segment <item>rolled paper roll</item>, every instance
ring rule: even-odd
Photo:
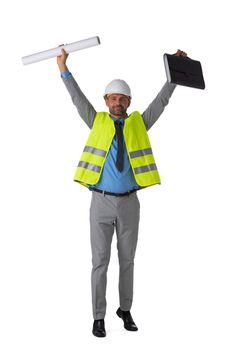
[[[100,44],[100,40],[98,36],[97,36],[79,41],[64,45],[51,49],[43,51],[30,55],[22,57],[22,61],[24,65],[34,63],[51,58],[59,56],[61,52],[62,47],[68,53],[69,53],[95,46]]]

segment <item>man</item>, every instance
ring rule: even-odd
[[[123,321],[125,329],[129,331],[137,331],[138,329],[130,313],[133,299],[133,281],[134,259],[137,243],[140,206],[136,191],[149,186],[160,183],[160,178],[155,162],[147,132],[160,116],[168,102],[176,86],[175,84],[165,83],[162,89],[142,115],[138,112],[134,112],[128,115],[127,111],[131,101],[131,92],[127,83],[121,79],[116,79],[109,83],[104,93],[105,102],[110,112],[96,112],[79,87],[66,65],[68,55],[62,48],[62,54],[56,58],[63,81],[81,117],[91,130],[91,131],[76,171],[74,180],[89,188],[92,192],[92,198],[90,212],[90,222],[92,257],[92,274],[91,278],[93,315],[94,319],[92,331],[95,336],[102,337],[106,335],[104,319],[106,311],[106,291],[107,271],[110,258],[111,243],[113,234],[116,228],[118,254],[120,271],[119,276],[119,296],[120,306],[116,313]],[[176,56],[188,56],[185,52],[178,50]]]

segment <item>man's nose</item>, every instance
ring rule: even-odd
[[[116,100],[115,103],[116,105],[121,106],[122,104],[120,99],[118,100]]]

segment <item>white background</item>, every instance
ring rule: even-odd
[[[1,174],[0,189],[1,207],[0,290],[1,350],[34,349],[117,349],[121,348],[171,350],[216,349],[232,350],[233,304],[232,268],[233,264],[232,185],[233,172],[232,163],[232,14],[229,1],[127,1],[100,0],[96,1],[9,1],[1,10],[1,126],[0,130]],[[177,87],[166,109],[149,133],[162,181],[162,186],[154,186],[138,193],[141,204],[140,234],[135,262],[135,294],[132,313],[139,330],[136,334],[125,331],[121,321],[115,314],[118,304],[118,264],[115,237],[112,246],[112,254],[108,277],[106,326],[107,338],[97,339],[91,334],[92,318],[90,283],[91,257],[89,237],[89,210],[91,194],[88,190],[73,181],[74,172],[89,131],[79,116],[61,80],[55,58],[27,66],[22,66],[21,57],[30,54],[97,35],[101,38],[101,45],[69,55],[67,65],[96,110],[105,110],[102,94],[107,83],[114,78],[124,78],[132,88],[133,98],[129,112],[136,110],[143,112],[159,91],[166,80],[162,54],[175,52],[178,48],[187,52],[190,57],[201,61],[206,84],[205,90]]]

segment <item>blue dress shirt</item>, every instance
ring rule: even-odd
[[[64,80],[65,79],[72,74],[70,72],[69,70],[65,70],[64,72],[61,72],[61,76]]]

